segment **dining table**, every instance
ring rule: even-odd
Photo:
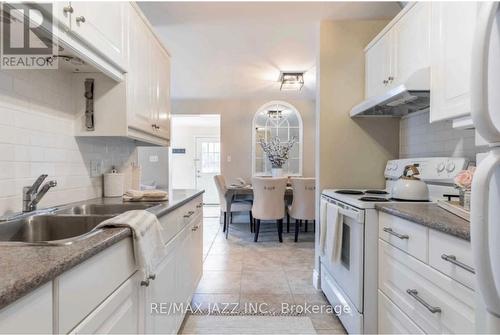
[[[238,196],[242,197],[246,196],[249,197],[253,197],[253,189],[251,185],[241,186],[236,186],[232,185],[228,186],[225,194],[225,199],[226,203],[227,213],[231,213],[231,206],[234,201]],[[287,186],[285,194],[284,200],[290,201],[293,197],[293,190],[291,186]],[[224,226],[226,227],[225,231],[226,235],[226,239],[228,236],[230,215],[227,215],[225,219]]]

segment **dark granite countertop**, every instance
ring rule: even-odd
[[[441,208],[436,203],[399,203],[395,204],[376,204],[376,209],[411,221],[462,239],[470,240],[470,223],[467,221]]]
[[[0,309],[4,307],[40,286],[50,281],[64,272],[72,268],[114,244],[130,236],[132,232],[127,228],[108,228],[89,237],[69,245],[57,246],[8,246],[0,244]],[[163,216],[193,199],[203,193],[203,191],[191,190],[172,190],[169,195],[169,201],[163,203],[148,210],[159,217]],[[99,198],[70,204],[63,206],[71,206],[85,204],[111,204],[122,203],[121,198]]]

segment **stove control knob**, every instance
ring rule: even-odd
[[[437,172],[439,173],[444,171],[445,167],[445,163],[443,162],[442,162],[438,164],[437,168]]]
[[[454,162],[448,162],[448,164],[446,166],[446,171],[450,173],[454,171],[455,170],[455,166]]]

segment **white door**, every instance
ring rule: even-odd
[[[490,151],[479,164],[473,179],[471,202],[471,240],[476,278],[478,290],[486,307],[488,312],[475,314],[483,320],[475,323],[479,326],[486,329],[477,329],[478,332],[495,333],[500,332],[500,245],[498,241],[500,237],[500,224],[499,226],[500,209],[498,205],[500,201],[500,96],[499,92],[500,84],[500,15],[497,2],[481,3],[478,14],[472,48],[472,60],[470,93],[472,118],[477,131],[492,147]],[[477,309],[483,309],[482,303]]]
[[[205,204],[218,204],[219,202],[218,195],[214,180],[214,176],[220,173],[220,139],[217,137],[196,137],[195,169],[196,177],[195,175],[196,189],[200,190],[204,188],[205,192],[203,198]]]

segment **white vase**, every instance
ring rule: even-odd
[[[277,177],[282,177],[283,175],[283,169],[281,168],[272,168],[272,177],[276,178]]]

